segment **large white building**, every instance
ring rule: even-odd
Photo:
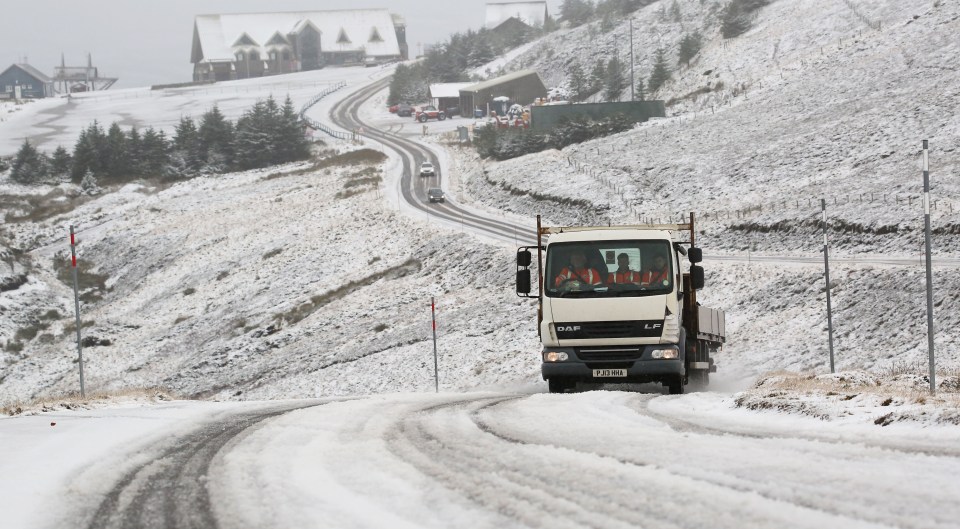
[[[508,2],[486,3],[486,18],[485,27],[488,29],[495,29],[510,19],[515,19],[531,27],[542,27],[548,16],[547,4],[544,0],[537,2]]]
[[[195,18],[191,61],[194,65],[194,81],[237,79],[317,69],[329,65],[358,63],[369,57],[379,60],[407,59],[407,49],[404,19],[384,9],[359,9],[353,10],[200,15]]]

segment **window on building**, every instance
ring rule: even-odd
[[[337,41],[338,44],[350,44],[351,42],[344,29],[342,28],[341,27]]]
[[[373,27],[371,33],[369,40],[369,42],[383,42],[383,39],[378,30],[376,27]]]
[[[251,51],[250,54],[250,60],[253,61],[258,61],[260,58],[259,53],[256,51]]]
[[[243,61],[244,59],[244,52],[240,51],[242,52],[237,52],[236,57],[238,61]]]

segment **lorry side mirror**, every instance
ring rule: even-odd
[[[690,268],[691,285],[694,290],[698,290],[703,288],[705,284],[705,280],[704,271],[703,267],[696,265],[692,265]]]
[[[687,251],[689,262],[693,264],[702,262],[702,249],[696,247],[692,247]]]
[[[517,253],[517,266],[523,268],[527,268],[531,265],[532,259],[531,252],[528,250],[519,250]]]
[[[531,291],[531,271],[525,268],[521,270],[517,270],[516,284],[517,295],[529,295]]]

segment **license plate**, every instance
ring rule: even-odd
[[[623,377],[627,377],[627,369],[593,369],[593,377],[596,378]]]

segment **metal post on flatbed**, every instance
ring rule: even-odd
[[[927,310],[929,364],[930,395],[936,394],[935,367],[934,344],[933,300],[932,279],[931,230],[929,187],[929,163],[928,140],[923,140],[922,144],[923,152],[923,181],[924,193],[923,197],[924,213],[925,237]]]
[[[70,242],[72,262],[72,272],[75,300],[76,330],[76,337],[78,357],[81,398],[85,398],[84,369],[83,364],[81,334],[81,319],[79,306],[78,289],[78,279],[77,262],[75,246],[76,246],[74,225],[70,225]]]
[[[825,269],[826,294],[827,312],[830,372],[835,374],[833,337],[831,295],[831,291],[829,269],[827,224],[826,207],[826,199],[821,199],[823,230],[823,249]]]

